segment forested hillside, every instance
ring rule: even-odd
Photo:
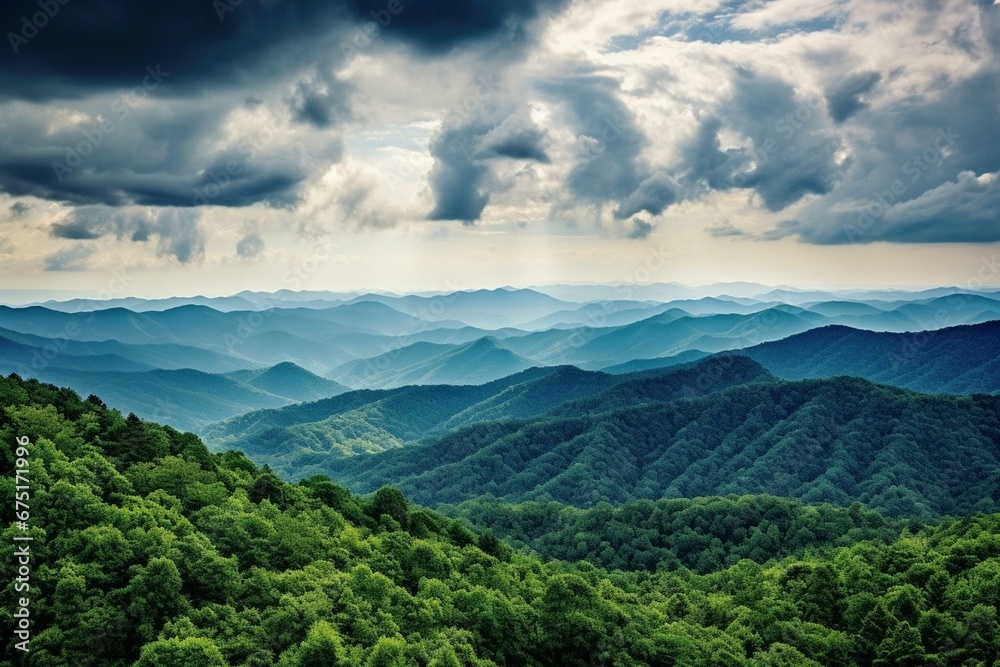
[[[318,476],[292,486],[234,452],[212,454],[194,436],[106,409],[97,396],[82,400],[72,392],[13,377],[0,379],[0,436],[8,443],[28,437],[31,485],[29,531],[6,526],[0,556],[11,563],[15,535],[31,537],[31,653],[16,655],[18,664],[67,667],[282,666],[512,666],[657,665],[761,667],[779,665],[992,665],[1000,655],[1000,516],[950,520],[939,526],[901,533],[890,545],[865,542],[761,565],[747,560],[708,576],[676,572],[610,574],[589,564],[560,564],[513,552],[487,534],[477,535],[449,519],[414,506],[391,487],[360,499]],[[3,494],[12,498],[15,447],[3,448]],[[4,644],[4,665],[15,662],[12,636]],[[12,598],[11,582],[5,589],[5,607]]]
[[[740,350],[739,354],[753,358],[780,377],[787,379],[816,378],[849,375],[919,391],[947,393],[995,393],[1000,391],[1000,320],[979,324],[905,333],[867,331],[841,326],[822,327],[784,339]]]
[[[359,454],[369,454],[397,448],[430,435],[439,435],[461,427],[489,420],[532,417],[557,408],[572,415],[616,406],[702,395],[740,383],[773,378],[761,366],[746,358],[724,358],[680,369],[658,370],[623,376],[584,371],[573,367],[535,368],[485,384],[473,386],[439,385],[404,387],[390,390],[349,392],[329,399],[272,410],[254,411],[211,426],[204,431],[211,448],[236,448],[287,477],[295,479],[330,470],[336,459]]]
[[[594,410],[585,414],[567,408],[529,420],[480,423],[407,448],[368,457],[331,461],[321,469],[352,489],[365,493],[391,481],[421,504],[458,503],[486,494],[509,501],[554,500],[586,508],[602,501],[617,504],[637,499],[761,493],[845,506],[857,501],[895,517],[926,517],[996,510],[1000,504],[1000,397],[928,395],[877,385],[854,377],[826,380],[766,381],[732,387],[710,395],[663,402],[639,392],[617,392],[624,384],[581,402]]]

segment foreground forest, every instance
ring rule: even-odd
[[[0,430],[6,443],[30,437],[32,572],[32,651],[16,657],[11,638],[4,645],[4,664],[78,667],[88,665],[156,667],[302,665],[440,666],[467,665],[681,665],[686,666],[945,665],[985,667],[1000,657],[1000,514],[947,520],[933,526],[895,525],[854,508],[861,541],[835,546],[822,543],[790,556],[773,542],[761,541],[753,558],[701,575],[684,568],[634,572],[604,570],[588,562],[544,561],[413,504],[391,487],[360,498],[318,476],[290,485],[236,452],[211,454],[197,437],[107,409],[99,399],[12,376],[0,380]],[[3,493],[12,497],[13,447],[3,448]],[[832,514],[819,510],[797,512],[801,530],[815,516],[817,536]],[[6,527],[1,556],[11,563],[18,528]],[[4,616],[11,618],[12,582],[4,590]],[[660,512],[685,512],[684,507],[663,506]]]

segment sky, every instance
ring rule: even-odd
[[[1000,6],[966,0],[508,0],[181,0],[159,3],[12,0],[0,11],[0,289],[110,296],[228,295],[245,289],[442,290],[568,282],[748,282],[806,287],[1000,286]]]

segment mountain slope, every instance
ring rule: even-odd
[[[207,443],[215,449],[234,447],[291,478],[326,471],[339,458],[398,448],[407,443],[481,421],[535,416],[554,408],[570,411],[612,407],[650,401],[667,396],[678,398],[705,394],[734,384],[773,377],[754,361],[723,359],[681,369],[626,376],[616,376],[569,367],[534,368],[482,385],[412,385],[396,389],[351,391],[329,399],[272,410],[254,411],[213,425],[203,430]]]
[[[995,510],[1000,502],[1000,398],[922,395],[850,378],[828,380],[778,381],[732,387],[710,396],[630,407],[597,414],[553,416],[480,424],[394,452],[330,463],[330,476],[361,492],[391,481],[423,504],[458,503],[487,493],[511,501],[554,500],[584,507],[603,501],[619,503],[634,499],[760,493],[845,505],[858,500],[891,516],[929,517],[947,513]]]
[[[996,606],[1000,516],[969,517],[899,534],[887,544],[879,539],[831,550],[824,536],[831,515],[802,508],[796,539],[807,540],[808,553],[770,562],[789,551],[775,540],[781,516],[762,532],[756,517],[784,512],[766,499],[718,509],[695,507],[701,518],[672,520],[671,506],[640,505],[634,523],[598,507],[592,518],[612,524],[575,536],[574,550],[605,537],[619,540],[619,528],[648,538],[676,526],[693,528],[677,547],[700,550],[696,565],[711,575],[682,572],[610,573],[590,565],[549,562],[509,549],[490,534],[476,534],[457,522],[414,505],[391,487],[362,499],[320,477],[290,485],[235,452],[212,455],[196,437],[106,409],[97,397],[84,401],[71,392],[16,378],[0,378],[0,438],[20,445],[0,448],[0,466],[30,476],[30,520],[7,529],[5,558],[30,563],[30,592],[6,609],[31,619],[30,633],[8,637],[6,655],[22,640],[28,664],[117,667],[222,667],[226,665],[447,667],[467,666],[586,667],[597,665],[727,667],[910,665],[994,665],[1000,652]],[[748,532],[763,565],[748,560],[724,567]],[[864,515],[847,509],[839,524],[848,528]],[[628,546],[658,548],[650,541],[628,539]],[[14,475],[4,475],[5,493],[14,493]]]
[[[442,385],[413,386],[384,390],[357,390],[319,401],[277,409],[256,411],[214,424],[205,430],[206,442],[215,449],[235,447],[293,477],[305,476],[312,466],[323,466],[330,459],[395,448],[433,433],[441,433],[454,424],[465,423],[483,413],[502,416],[539,414],[546,407],[545,398],[576,397],[604,387],[600,380],[582,381],[574,372],[556,368],[533,368],[487,384],[466,386]],[[611,379],[602,374],[585,374]]]
[[[337,395],[350,390],[348,388],[336,382],[318,376],[290,362],[282,362],[266,369],[244,371],[228,374],[228,376],[243,383],[274,395],[284,397],[294,402],[313,401]]]
[[[284,406],[304,400],[314,400],[318,396],[328,397],[343,392],[346,388],[312,374],[292,364],[284,363],[269,369],[238,371],[226,374],[212,374],[190,369],[166,370],[159,369],[137,372],[94,371],[52,367],[33,370],[32,375],[44,381],[66,386],[83,395],[96,394],[104,397],[112,407],[164,422],[182,431],[200,432],[209,424],[254,410]]]
[[[539,364],[513,352],[493,337],[485,337],[460,345],[442,345],[427,343],[418,343],[371,358],[350,362],[328,374],[330,378],[347,385],[359,388],[390,388],[411,385],[446,384],[481,384],[514,374]]]
[[[901,334],[860,330],[841,326],[822,327],[778,341],[771,342],[740,350],[736,353],[753,358],[780,377],[787,379],[799,379],[849,375],[861,377],[877,382],[925,392],[970,393],[994,393],[1000,391],[1000,320],[980,324],[951,327],[932,331]]]
[[[28,345],[0,336],[0,372],[6,373],[15,372],[29,377],[38,369],[49,365],[51,360],[57,360],[62,367],[78,370],[106,370],[130,372],[152,370],[151,366],[114,354],[84,355],[80,356],[66,353],[53,343],[40,346]]]
[[[214,351],[192,346],[168,343],[160,344],[128,344],[113,340],[97,341],[83,341],[74,339],[69,335],[54,337],[47,337],[18,332],[8,329],[0,329],[0,336],[23,345],[43,349],[43,356],[50,366],[75,367],[69,362],[64,363],[44,353],[44,347],[55,348],[63,354],[84,358],[111,355],[123,358],[150,369],[155,368],[174,370],[184,368],[196,368],[205,372],[222,373],[240,369],[253,368],[257,366],[255,362],[237,355]],[[104,370],[126,370],[122,368],[108,368]],[[142,370],[136,367],[127,370]]]

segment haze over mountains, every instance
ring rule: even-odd
[[[919,292],[885,291],[838,293],[769,288],[745,283],[693,288],[668,284],[638,286],[560,285],[531,289],[504,289],[413,295],[314,292],[242,293],[231,297],[49,302],[25,307],[0,306],[0,370],[70,386],[83,394],[100,393],[113,406],[200,432],[213,422],[255,410],[333,396],[345,390],[488,383],[534,367],[567,366],[621,373],[666,367],[733,350],[741,350],[784,379],[852,375],[919,391],[968,393],[1000,391],[996,324],[982,324],[1000,319],[1000,292],[943,288]]]

